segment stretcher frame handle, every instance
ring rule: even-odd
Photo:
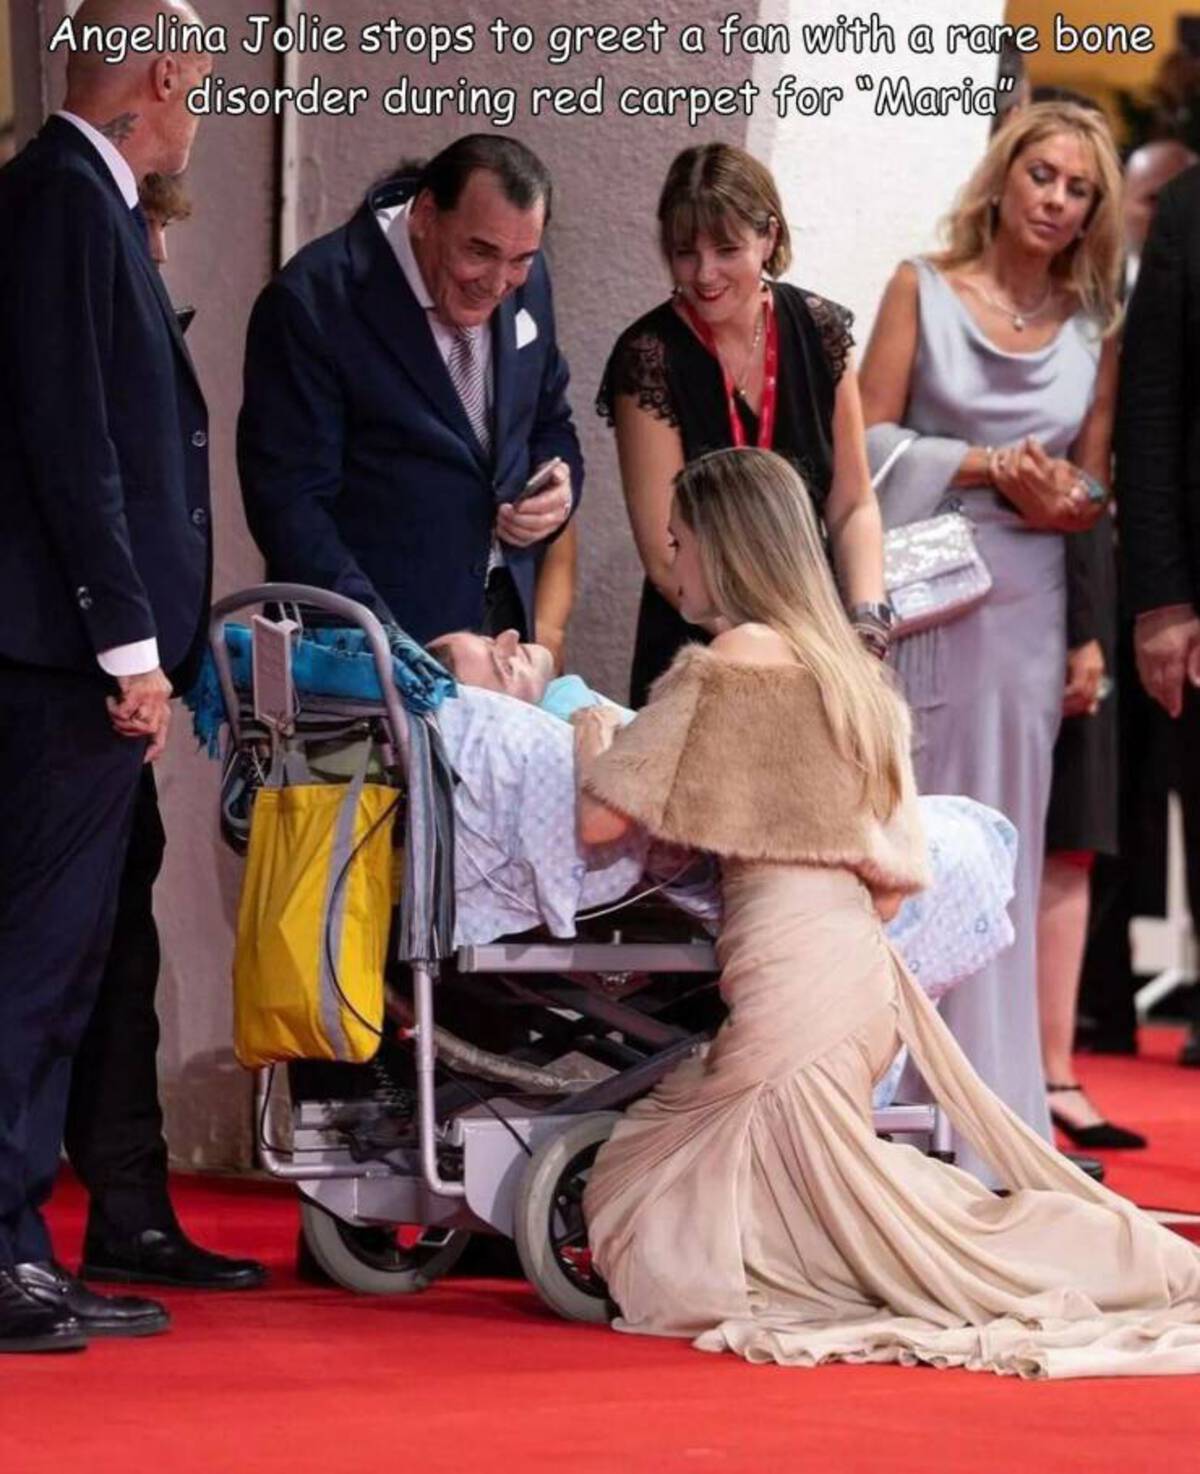
[[[391,650],[385,630],[376,615],[365,605],[334,592],[306,585],[286,583],[267,583],[253,586],[224,597],[213,604],[209,620],[209,641],[234,742],[241,741],[238,699],[225,637],[225,625],[233,614],[264,604],[307,605],[345,620],[365,633],[374,660],[390,737],[406,771],[409,763],[409,743],[406,717],[395,687]]]

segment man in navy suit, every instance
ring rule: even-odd
[[[80,1273],[87,1280],[164,1284],[196,1289],[242,1289],[262,1284],[266,1272],[260,1263],[213,1253],[192,1242],[178,1222],[169,1192],[168,1153],[158,1089],[157,1054],[160,1033],[155,1000],[160,964],[159,938],[153,910],[153,889],[163,862],[166,838],[159,808],[153,765],[144,764],[118,891],[115,923],[94,1011],[74,1059],[64,1138],[67,1157],[88,1191],[88,1214]],[[147,221],[150,257],[160,269],[167,261],[166,229],[174,220],[187,218],[192,208],[180,177],[151,173],[139,183],[139,198]],[[185,334],[193,309],[175,312]]]
[[[557,346],[550,285],[540,247],[551,204],[551,181],[541,161],[519,142],[494,134],[461,137],[422,168],[394,177],[372,191],[349,223],[303,249],[262,293],[251,317],[245,363],[245,397],[239,424],[239,465],[248,521],[273,577],[320,586],[359,600],[423,641],[452,629],[515,629],[532,639],[535,580],[541,553],[574,512],[582,482],[582,462],[567,397],[568,369]],[[522,498],[530,474],[552,463],[544,489]]]
[[[166,1328],[167,1314],[152,1301],[97,1296],[57,1265],[41,1212],[57,1173],[72,1059],[93,1008],[111,934],[119,880],[143,764],[158,756],[166,742],[173,677],[190,663],[202,639],[211,568],[206,407],[171,306],[148,250],[136,193],[140,176],[185,168],[197,124],[185,99],[212,66],[209,57],[195,52],[131,55],[118,66],[81,51],[70,56],[66,106],[0,175],[0,581],[7,602],[0,626],[0,994],[0,1351],[77,1349],[91,1336],[148,1334]],[[163,15],[196,21],[185,0],[84,0],[78,24],[133,25]]]

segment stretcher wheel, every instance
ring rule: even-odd
[[[546,1304],[567,1319],[606,1324],[614,1312],[604,1283],[592,1266],[581,1202],[588,1174],[600,1146],[607,1140],[618,1117],[608,1112],[585,1115],[539,1148],[528,1163],[518,1191],[514,1216],[514,1237],[524,1272]]]
[[[439,1228],[423,1229],[416,1227],[362,1227],[347,1223],[307,1200],[301,1204],[302,1232],[315,1261],[339,1286],[361,1294],[388,1295],[417,1293],[454,1267],[472,1237],[468,1231]]]

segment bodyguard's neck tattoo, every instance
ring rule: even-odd
[[[132,134],[138,121],[139,115],[133,112],[125,112],[101,125],[97,131],[114,143],[118,145],[126,141]]]

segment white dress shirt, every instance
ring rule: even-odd
[[[376,218],[419,305],[424,309],[437,348],[447,367],[458,330],[443,323],[436,314],[434,301],[423,276],[413,248],[410,229],[412,200],[403,204],[376,211]],[[494,381],[490,322],[464,329],[474,340],[474,351],[481,368],[485,389],[487,415],[491,417],[494,400]],[[504,554],[497,537],[493,534],[489,552],[487,574],[504,563]]]
[[[138,203],[138,184],[131,167],[111,141],[85,120],[64,109],[55,114],[77,128],[101,156],[128,207],[132,210]],[[114,677],[125,677],[151,672],[159,666],[157,640],[152,638],[112,648],[97,654],[98,663],[106,673]]]
[[[377,211],[376,218],[391,246],[402,271],[417,301],[425,311],[439,353],[448,366],[457,330],[441,321],[435,311],[435,304],[423,277],[413,249],[410,231],[411,200],[401,205]],[[489,322],[466,329],[474,341],[476,358],[481,366],[486,390],[488,412],[490,416],[494,398],[494,377],[492,367],[492,342]]]

